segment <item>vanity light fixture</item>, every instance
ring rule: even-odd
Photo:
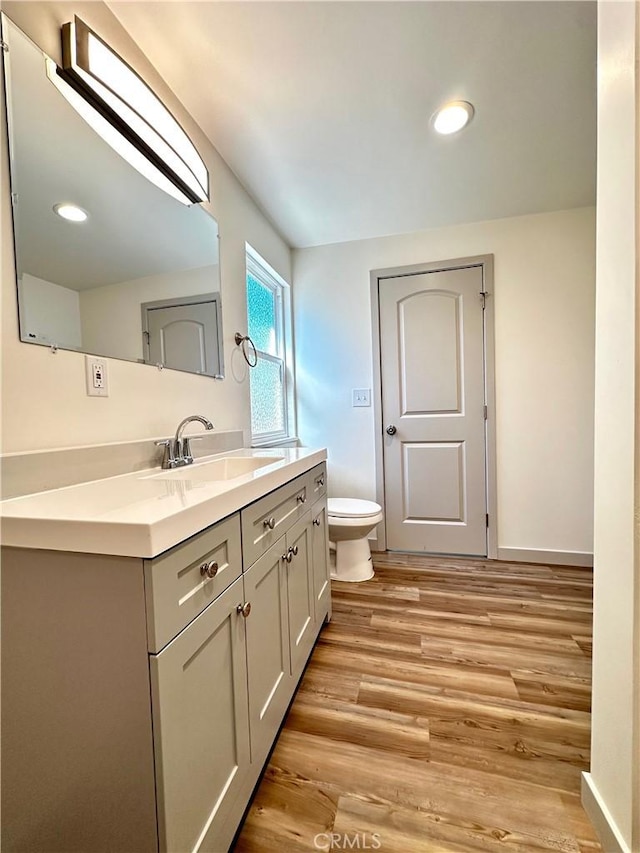
[[[469,103],[465,101],[456,101],[443,105],[434,115],[432,120],[434,128],[439,134],[448,135],[458,132],[468,124],[474,115],[474,107]]]
[[[80,223],[86,221],[88,218],[88,213],[77,205],[70,203],[58,203],[53,206],[53,210],[57,215],[66,220],[76,223]]]
[[[209,176],[206,166],[188,136],[173,116],[156,95],[131,67],[79,18],[75,17],[73,22],[62,26],[63,63],[61,68],[49,60],[47,70],[48,76],[70,103],[109,144],[135,168],[158,186],[186,205],[209,200]]]

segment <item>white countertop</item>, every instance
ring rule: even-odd
[[[138,557],[154,557],[326,460],[326,449],[290,448],[270,448],[229,451],[198,459],[194,464],[170,472],[155,468],[19,497],[0,502],[1,525],[0,542],[6,546]],[[262,457],[274,460],[256,470],[228,480],[209,482],[197,479],[203,465],[222,457]]]

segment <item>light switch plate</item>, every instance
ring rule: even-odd
[[[352,396],[353,394],[352,403],[352,407],[367,407],[371,406],[371,389],[353,389]]]

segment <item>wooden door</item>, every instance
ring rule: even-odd
[[[325,499],[314,504],[312,508],[311,555],[315,616],[316,623],[327,611],[327,605],[330,594],[330,576],[327,513],[327,504]]]
[[[479,265],[385,278],[379,282],[386,531],[388,549],[396,550],[475,555],[487,555],[487,516],[485,442],[484,325],[483,269]]]
[[[244,573],[245,598],[252,606],[246,621],[249,708],[252,762],[261,764],[266,757],[282,719],[291,695],[292,685],[289,645],[289,628],[287,604],[287,562],[281,558],[286,553],[285,538],[273,546]]]
[[[245,620],[237,611],[237,605],[244,603],[242,578],[239,578],[157,655],[151,655],[152,696],[160,847],[160,851],[214,851],[220,848],[218,833],[224,834],[225,817],[242,786],[249,764],[249,732],[246,661]]]
[[[291,560],[287,562],[287,583],[289,630],[289,639],[292,673],[293,677],[297,678],[303,669],[315,638],[314,597],[310,558],[310,543],[311,513],[307,512],[290,530],[286,535],[287,550],[292,547]]]

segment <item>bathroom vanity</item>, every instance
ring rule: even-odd
[[[3,721],[3,845],[7,850],[94,851],[207,851],[222,853],[231,843],[323,622],[330,617],[325,452],[300,449],[240,450],[201,460],[186,469],[143,471],[4,501],[2,541]]]

